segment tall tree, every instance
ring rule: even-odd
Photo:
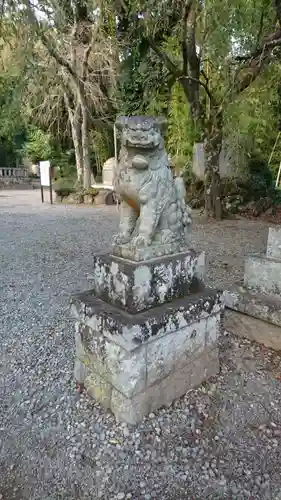
[[[131,13],[131,26],[134,18],[134,29],[141,30],[143,37],[174,79],[181,85],[185,95],[196,140],[205,141],[205,207],[208,214],[220,218],[222,213],[220,194],[219,156],[222,146],[225,111],[230,103],[253,84],[264,68],[274,60],[274,51],[281,43],[280,14],[280,0],[274,0],[273,5],[270,0],[235,0],[224,2],[220,0],[164,0],[160,2],[135,1],[134,6],[134,17]],[[167,50],[167,33],[173,25],[173,35],[177,41],[177,51],[172,53]]]
[[[15,23],[19,21],[19,16],[26,21],[33,39],[38,40],[36,47],[36,56],[44,64],[51,60],[50,68],[55,77],[65,108],[68,114],[75,151],[78,176],[78,181],[83,183],[86,189],[90,187],[91,179],[90,150],[90,135],[91,115],[94,108],[96,115],[104,115],[111,106],[111,95],[116,83],[116,69],[118,61],[116,54],[116,41],[105,33],[103,27],[104,16],[96,4],[82,0],[76,0],[71,3],[65,0],[60,0],[56,3],[49,0],[41,0],[35,5],[29,0],[22,0],[18,4],[12,3]]]

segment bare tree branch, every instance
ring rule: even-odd
[[[281,27],[277,27],[275,31],[276,32],[270,33],[264,37],[263,41],[260,45],[260,46],[250,53],[245,55],[240,56],[236,56],[233,61],[250,61],[259,57],[267,53],[269,49],[271,50],[275,47],[281,45]]]
[[[214,101],[214,98],[210,91],[209,87],[208,86],[206,83],[199,79],[194,78],[190,76],[184,76],[186,75],[182,76],[178,79],[179,81],[184,79],[198,84],[199,85],[204,89],[208,96],[211,101]]]
[[[84,57],[82,65],[82,81],[84,81],[85,80],[88,66],[88,62],[90,54],[92,47],[92,43],[90,42],[88,46],[84,52]]]
[[[152,37],[148,37],[147,40],[150,46],[165,65],[168,70],[171,73],[176,77],[178,78],[183,75],[182,74],[182,73],[179,69],[165,52],[161,50]]]

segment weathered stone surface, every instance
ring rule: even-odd
[[[177,299],[170,303],[139,313],[133,315],[119,309],[93,296],[92,292],[87,292],[77,295],[73,300],[74,315],[77,317],[77,310],[82,312],[83,322],[95,331],[101,333],[110,340],[114,340],[114,342],[129,351],[133,351],[140,344],[154,337],[161,336],[178,331],[193,323],[206,319],[211,315],[223,311],[223,306],[221,299],[221,292],[206,288],[203,291],[189,296],[185,298]]]
[[[120,160],[116,170],[115,189],[121,200],[120,223],[119,232],[116,237],[113,252],[123,257],[138,261],[182,251],[185,247],[189,238],[191,223],[191,210],[185,203],[185,188],[183,180],[179,177],[174,179],[171,171],[161,132],[166,122],[164,118],[140,117],[119,117],[116,122],[116,126],[121,132],[121,143]]]
[[[148,343],[146,347],[147,351],[147,385],[148,387],[154,384],[155,382],[164,378],[168,375],[175,370],[175,356],[176,356],[174,339],[176,335],[174,333],[170,333],[166,335],[153,341]]]
[[[158,258],[162,256],[167,256],[179,253],[185,253],[187,250],[187,246],[185,240],[181,240],[165,244],[161,244],[156,243],[146,247],[140,248],[133,244],[114,244],[112,248],[112,252],[113,254],[122,258],[137,262],[140,262],[153,259]]]
[[[97,373],[88,370],[85,379],[84,384],[87,391],[89,395],[97,401],[106,409],[111,409],[111,401],[113,386],[108,381],[103,378]]]
[[[267,257],[271,258],[280,259],[281,261],[281,228],[277,226],[277,227],[272,228],[274,227],[269,228],[268,238],[267,245]]]
[[[95,295],[110,303],[123,308],[132,313],[138,312],[183,296],[198,290],[204,279],[205,265],[205,253],[198,253],[191,250],[184,253],[172,255],[140,263],[130,261],[106,254],[94,257],[93,284],[93,291]]]
[[[261,293],[268,294],[281,295],[281,260],[270,258],[263,256],[251,256],[246,259],[245,263],[244,282],[244,286],[250,289],[255,290]]]
[[[82,383],[83,384],[85,380],[87,373],[87,366],[85,350],[80,334],[79,327],[79,323],[75,323],[75,354],[74,375],[75,381],[81,384]]]
[[[269,230],[266,255],[251,256],[246,259],[244,277],[244,286],[235,285],[228,291],[224,292],[224,301],[227,308],[226,312],[225,325],[226,329],[238,335],[246,337],[261,343],[269,347],[276,349],[281,349],[281,233],[280,228],[270,228]]]
[[[144,417],[150,413],[152,395],[150,391],[146,391],[138,395],[133,398],[127,398],[122,394],[114,389],[112,393],[111,406],[111,410],[116,418],[117,422],[126,422],[127,424],[134,425],[139,422],[141,422]]]
[[[117,202],[115,200],[115,196],[112,191],[113,190],[106,189],[102,187],[100,189],[99,187],[99,192],[94,198],[94,204],[98,206],[101,205],[113,205]]]
[[[228,146],[224,141],[222,147],[219,157],[219,171],[221,179],[229,178],[233,181],[233,178],[245,178],[245,174],[247,162],[247,159],[244,148],[240,148],[239,153],[236,149],[234,154]],[[195,143],[193,149],[192,173],[199,179],[204,180],[205,176],[205,171],[206,163],[205,158],[204,143]]]
[[[206,336],[205,341],[206,347],[208,350],[212,350],[216,348],[217,346],[218,337],[221,331],[222,325],[222,315],[223,317],[222,311],[222,309],[220,313],[210,315],[207,319],[206,330]]]
[[[160,306],[149,311],[133,315],[109,305],[102,311],[105,303],[89,294],[83,294],[83,300],[75,299],[73,308],[83,312],[81,321],[77,320],[76,331],[76,372],[79,377],[78,381],[83,384],[88,392],[106,408],[111,408],[117,419],[132,423],[136,423],[152,410],[168,404],[194,386],[199,384],[211,374],[217,373],[218,367],[217,355],[214,354],[221,323],[222,305],[219,293],[207,289],[204,295],[193,295],[188,298],[175,300],[168,306]],[[144,334],[136,337],[143,329]]]
[[[198,386],[204,381],[218,373],[219,369],[219,364],[218,349],[207,352],[192,361],[193,362],[167,376],[133,398],[126,398],[115,390],[112,394],[111,409],[116,417],[117,421],[122,421],[133,425],[139,422],[147,415],[151,412],[165,406],[170,406],[174,400],[182,396],[190,390]]]
[[[221,313],[217,313],[212,316],[202,319],[198,322],[193,323],[179,330],[175,333],[171,333],[163,337],[155,339],[147,344],[147,385],[148,387],[167,376],[171,373],[193,363],[196,358],[203,355],[205,351],[207,352],[211,351],[216,347],[221,323]]]
[[[74,368],[74,378],[76,382],[80,384],[84,384],[86,377],[88,372],[87,367],[84,361],[79,357],[75,357]]]
[[[76,372],[79,366],[79,362],[85,365],[89,371],[86,372],[85,387],[87,384],[87,376],[93,372],[101,377],[104,381],[108,383],[126,396],[130,397],[142,391],[146,386],[146,348],[142,345],[137,348],[134,352],[130,352],[121,347],[113,341],[110,341],[99,332],[84,324],[77,325],[79,332],[75,335],[79,338],[76,342],[76,355],[77,365],[75,365]],[[83,373],[80,366],[80,377]],[[84,382],[80,378],[79,382]]]
[[[219,352],[217,345],[213,350],[205,349],[204,357],[200,357],[195,360],[192,366],[192,369],[189,374],[189,382],[190,390],[194,388],[199,386],[201,383],[218,374],[220,370]]]
[[[225,329],[230,332],[241,337],[244,337],[257,342],[275,350],[281,350],[281,327],[269,323],[248,315],[235,311],[226,309],[224,323]]]
[[[257,293],[254,293],[243,287],[235,284],[229,291],[224,291],[223,298],[226,307],[264,321],[281,327],[281,299],[278,297],[270,295],[265,295]]]

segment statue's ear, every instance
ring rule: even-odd
[[[124,127],[126,123],[126,117],[124,116],[120,116],[116,118],[115,125],[118,130],[122,130]]]
[[[167,121],[165,117],[159,116],[161,117],[157,117],[155,121],[158,127],[161,132],[165,132],[166,130],[167,125]]]

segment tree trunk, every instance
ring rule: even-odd
[[[82,120],[81,133],[82,143],[83,165],[84,171],[83,182],[83,186],[87,191],[91,186],[91,181],[92,173],[90,161],[90,152],[89,129],[89,119],[86,100],[84,94],[84,86],[80,83],[78,94],[79,92],[79,100],[81,108]]]
[[[76,164],[77,174],[77,179],[76,184],[79,186],[83,186],[84,171],[83,158],[83,154],[81,140],[81,108],[79,102],[76,106],[75,110],[73,110],[70,103],[71,101],[66,91],[64,94],[64,98],[66,106],[71,127],[71,131],[72,139],[74,147]]]
[[[83,154],[81,142],[81,125],[79,121],[73,121],[71,124],[72,133],[72,137],[74,146],[76,163],[77,173],[77,185],[82,186],[83,186],[84,173],[83,158]]]
[[[193,127],[197,134],[197,138],[202,138],[203,133],[204,129],[205,115],[205,110],[203,109],[199,99],[199,86],[197,81],[191,81],[187,78],[183,77],[179,79],[179,81],[185,94],[190,113],[190,117]]]
[[[205,194],[205,213],[207,217],[212,217],[220,220],[222,217],[221,182],[219,164],[219,159],[222,146],[222,130],[217,128],[206,136],[204,145],[205,155],[205,178],[204,182]]]

